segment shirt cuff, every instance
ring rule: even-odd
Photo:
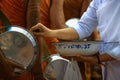
[[[77,32],[79,36],[79,39],[82,39],[86,37],[85,33],[83,31],[80,27],[82,27],[78,24],[73,25],[75,26],[69,26],[73,28],[77,31]]]

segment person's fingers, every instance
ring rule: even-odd
[[[42,27],[44,27],[44,25],[40,23],[37,24],[29,29],[31,30],[29,31],[34,32],[42,32]]]
[[[17,63],[10,59],[6,59],[7,61],[12,67],[17,68],[24,70],[27,68],[21,65],[22,64]]]
[[[42,35],[42,33],[34,32],[33,33],[34,35],[40,37],[38,36]]]
[[[0,75],[3,74],[2,76],[7,75],[7,77],[14,77],[15,76],[14,71],[12,67],[6,60],[3,55],[0,55],[0,72],[1,74]]]
[[[76,57],[75,57],[77,61],[82,61],[82,56],[80,55],[76,55]]]
[[[67,56],[61,55],[62,57],[66,59],[71,60],[71,58],[74,56]]]
[[[77,56],[70,56],[66,58],[70,60],[83,61],[84,60],[84,56],[80,55],[75,55]]]
[[[71,61],[73,60],[77,60],[76,56],[62,56],[62,57]]]
[[[39,27],[40,23],[39,23],[35,25],[30,28],[30,31],[34,30],[32,29],[37,29]]]
[[[31,27],[30,32],[32,32],[35,36],[39,36],[40,34],[40,36],[44,35],[44,31],[43,31],[45,27],[43,24],[39,23],[35,25],[36,26]]]

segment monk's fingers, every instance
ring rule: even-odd
[[[76,55],[74,56],[70,56],[66,57],[67,59],[72,60],[79,61],[83,61],[84,60],[84,56],[80,55]]]
[[[22,69],[20,70],[25,70],[27,68],[22,65],[10,59],[6,59],[11,66],[15,68]]]

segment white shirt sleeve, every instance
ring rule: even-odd
[[[87,10],[83,15],[79,21],[75,26],[71,26],[78,32],[79,36],[79,38],[82,39],[89,36],[97,26],[98,24],[96,13],[97,7],[97,0],[93,0]],[[100,0],[98,0],[98,1],[99,1]]]

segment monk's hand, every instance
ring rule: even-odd
[[[26,68],[20,65],[12,60],[7,58],[2,54],[1,49],[0,52],[0,77],[2,77],[6,79],[15,78],[17,77],[14,71],[15,67],[16,68],[20,69],[25,70]]]

